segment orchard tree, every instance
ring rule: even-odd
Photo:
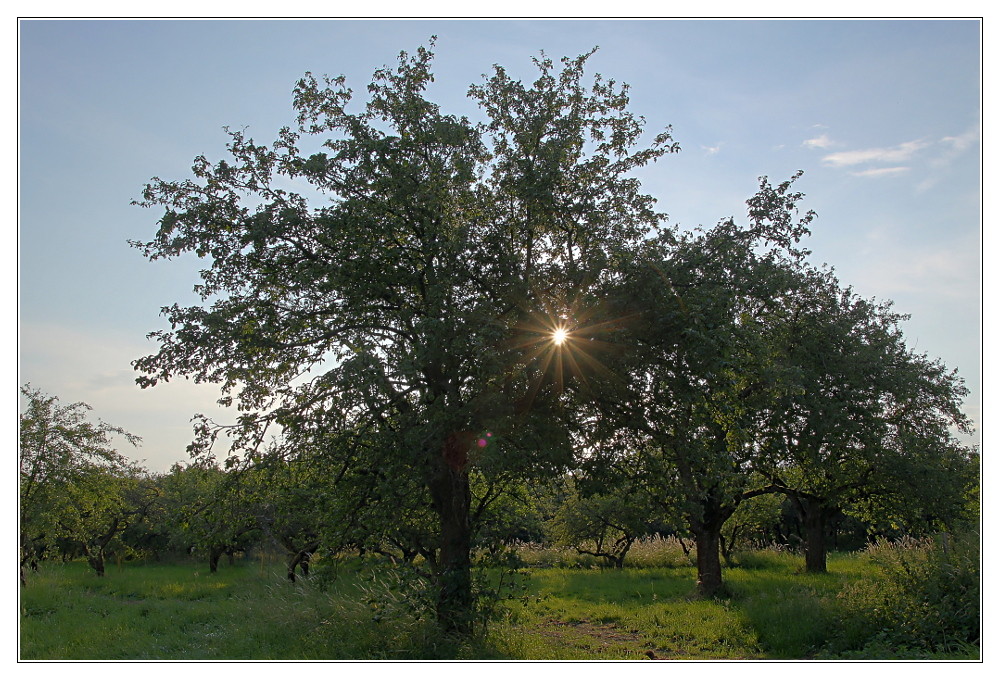
[[[234,554],[256,543],[261,535],[258,517],[259,498],[254,487],[248,484],[234,471],[224,471],[204,461],[188,466],[175,465],[162,484],[163,492],[162,509],[166,511],[163,521],[173,528],[175,543],[190,553],[198,553],[208,558],[209,573],[216,573],[221,556],[228,555],[231,563]]]
[[[337,491],[335,480],[322,467],[305,460],[288,462],[275,455],[263,464],[242,475],[241,486],[250,487],[254,498],[254,513],[263,532],[284,549],[288,560],[286,574],[291,583],[296,581],[296,568],[300,570],[303,576],[308,576],[310,560],[320,547],[322,533],[331,513],[327,509],[329,494]]]
[[[571,480],[567,496],[547,526],[557,543],[573,547],[580,554],[602,558],[608,565],[619,569],[623,567],[626,556],[635,541],[649,534],[658,517],[657,504],[644,483],[632,479],[633,485],[600,484],[604,491],[582,495],[578,484]]]
[[[785,498],[782,494],[776,492],[757,495],[741,501],[723,525],[721,535],[721,551],[723,559],[728,565],[731,561],[734,550],[741,544],[745,545],[755,540],[758,545],[773,537],[775,528],[780,525],[783,505]],[[756,489],[766,487],[767,483],[750,478],[749,486]]]
[[[129,507],[131,488],[139,470],[115,448],[115,438],[119,437],[135,447],[141,438],[101,421],[93,422],[88,418],[91,407],[82,402],[60,405],[58,397],[47,395],[26,383],[20,390],[24,403],[19,419],[19,486],[20,554],[22,577],[24,564],[36,564],[47,548],[61,538],[79,540],[88,548],[95,570],[103,574],[103,550],[112,539],[126,527],[127,518],[141,506]]]
[[[761,470],[788,496],[803,525],[807,571],[825,572],[827,522],[842,511],[880,508],[879,513],[868,512],[865,518],[873,522],[890,522],[915,528],[914,515],[924,515],[928,523],[956,519],[963,513],[965,489],[970,485],[968,454],[953,438],[952,430],[969,432],[968,420],[961,410],[961,398],[967,393],[960,378],[942,364],[908,349],[899,324],[906,317],[892,311],[890,304],[865,300],[841,286],[830,271],[804,271],[802,284],[790,304],[794,312],[772,329],[798,388],[784,391],[761,426],[762,445],[769,453]]]
[[[722,526],[742,501],[773,489],[750,487],[750,477],[762,452],[756,438],[763,415],[790,382],[786,366],[779,362],[771,327],[788,312],[786,302],[806,252],[797,246],[814,214],[796,215],[801,194],[790,189],[796,176],[774,187],[763,177],[758,192],[748,200],[748,226],[738,225],[733,218],[722,220],[714,228],[681,233],[663,232],[651,239],[643,255],[626,263],[619,280],[607,289],[616,314],[631,320],[617,340],[631,347],[616,365],[615,372],[629,377],[607,381],[595,403],[603,410],[598,426],[605,438],[633,437],[633,449],[646,457],[645,469],[667,505],[680,504],[696,546],[699,593],[711,596],[723,586],[720,556]]]
[[[105,558],[110,545],[131,525],[141,520],[155,497],[155,491],[143,470],[134,464],[115,468],[85,462],[55,488],[57,495],[52,507],[50,521],[58,538],[70,541],[79,546],[90,565],[98,576],[105,575]]]
[[[226,428],[202,419],[193,453],[206,454],[222,429],[233,436],[233,451],[259,451],[271,434],[344,431],[370,433],[394,455],[387,476],[419,485],[429,498],[438,524],[437,618],[446,630],[467,633],[471,610],[471,469],[506,470],[525,479],[557,473],[573,461],[570,440],[559,424],[564,405],[557,330],[569,307],[594,303],[594,289],[660,218],[630,172],[677,148],[667,131],[656,136],[650,147],[638,148],[644,122],[628,111],[627,88],[597,75],[589,86],[583,81],[587,55],[556,65],[544,55],[535,60],[539,78],[526,86],[500,67],[468,92],[486,114],[482,125],[444,112],[425,95],[432,80],[430,50],[421,47],[413,56],[401,52],[397,68],[378,69],[368,89],[368,104],[353,111],[343,76],[319,81],[308,74],[293,89],[298,129],[284,128],[271,146],[257,144],[242,132],[230,132],[230,160],[195,159],[193,179],[176,182],[153,179],[139,204],[165,208],[153,241],[135,244],[153,261],[192,252],[208,260],[196,289],[204,303],[164,309],[171,329],[153,333],[160,351],[134,362],[143,388],[180,376],[221,385],[221,404],[239,407],[239,422]],[[327,199],[311,207],[305,197],[282,187],[306,184]]]

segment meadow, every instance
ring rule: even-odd
[[[496,599],[493,622],[470,640],[444,639],[420,609],[418,593],[378,562],[349,559],[320,562],[311,578],[289,584],[278,561],[243,558],[211,575],[202,563],[126,563],[110,567],[105,578],[96,577],[84,562],[44,563],[20,591],[20,655],[21,659],[180,660],[486,659],[588,660],[979,659],[979,646],[955,633],[955,621],[908,636],[905,612],[888,622],[872,599],[893,592],[893,574],[869,552],[830,555],[828,574],[804,574],[801,556],[772,550],[741,553],[726,571],[727,587],[724,596],[703,600],[694,593],[695,570],[683,553],[651,541],[636,548],[624,569],[611,569],[567,551],[525,547],[514,599]],[[910,553],[906,574],[922,563]]]

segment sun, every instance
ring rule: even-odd
[[[557,327],[552,333],[552,340],[555,345],[559,346],[564,344],[568,336],[568,332],[565,328]]]

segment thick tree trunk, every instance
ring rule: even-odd
[[[829,512],[821,503],[809,500],[803,500],[800,505],[803,513],[805,548],[806,571],[813,573],[825,573],[827,569],[826,560],[827,556],[826,543],[826,522]]]
[[[700,595],[705,596],[711,596],[717,593],[723,585],[722,568],[720,557],[720,532],[710,527],[695,529],[696,557],[698,575],[697,580],[697,588]]]
[[[470,518],[471,496],[467,462],[467,457],[472,441],[470,433],[461,433],[451,437],[445,445],[442,458],[437,463],[435,472],[429,481],[429,488],[435,508],[440,520],[440,549],[437,563],[438,597],[436,612],[438,622],[446,632],[467,634],[471,632],[473,602],[471,576],[471,533]]]
[[[691,531],[694,535],[696,550],[696,561],[698,573],[697,582],[698,593],[703,596],[713,596],[721,590],[723,585],[721,558],[720,560],[722,525],[736,508],[723,505],[714,491],[700,501],[700,516],[690,516]]]

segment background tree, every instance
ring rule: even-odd
[[[133,523],[141,520],[153,498],[152,488],[144,482],[144,470],[133,464],[117,467],[83,463],[56,486],[48,520],[56,536],[71,541],[80,547],[89,564],[98,576],[104,576],[106,554],[110,545]]]
[[[23,567],[38,560],[60,537],[87,540],[103,572],[103,548],[124,526],[124,515],[120,515],[118,525],[110,519],[111,515],[119,516],[127,507],[125,483],[119,484],[116,477],[132,477],[137,470],[114,446],[115,438],[120,437],[133,446],[138,445],[141,438],[102,421],[92,422],[87,418],[91,407],[82,402],[60,405],[57,397],[47,395],[26,383],[20,390],[24,403],[19,419],[19,485],[20,557],[23,577]],[[108,520],[100,531],[111,535],[102,545],[93,532],[104,520]],[[110,496],[106,500],[98,497],[105,492]]]
[[[176,551],[186,555],[196,554],[207,560],[210,573],[216,573],[222,555],[233,556],[259,543],[260,535],[257,512],[259,502],[253,486],[248,484],[234,471],[224,471],[204,460],[190,465],[177,464],[159,480],[160,496],[154,509],[153,522],[155,527],[169,536],[169,545]]]
[[[711,229],[676,233],[664,231],[652,238],[642,256],[624,263],[620,280],[608,291],[618,314],[631,320],[617,340],[630,348],[615,369],[628,378],[609,381],[597,402],[603,411],[604,436],[621,437],[624,431],[635,440],[635,450],[646,456],[645,468],[667,504],[678,498],[696,544],[699,592],[709,595],[721,589],[720,535],[723,524],[743,500],[769,490],[748,488],[749,479],[761,451],[756,439],[762,416],[789,382],[785,366],[778,361],[770,327],[789,310],[784,304],[806,252],[796,246],[807,233],[812,212],[796,217],[801,194],[790,190],[795,177],[774,187],[763,177],[758,192],[747,201],[749,226],[740,226],[730,217]]]
[[[907,348],[899,323],[906,317],[893,312],[889,304],[862,300],[849,289],[843,289],[830,271],[803,271],[803,282],[793,300],[794,313],[773,329],[799,388],[783,392],[761,428],[763,445],[770,450],[768,477],[789,497],[803,524],[807,570],[821,572],[826,570],[827,524],[833,516],[855,504],[880,506],[883,519],[900,522],[905,514],[927,512],[927,520],[956,518],[962,513],[959,500],[971,479],[960,471],[968,456],[956,442],[950,431],[968,431],[968,422],[959,407],[966,390],[955,373]]]
[[[651,533],[658,517],[656,501],[641,480],[632,479],[630,484],[621,480],[619,484],[595,484],[601,491],[582,495],[580,486],[586,487],[587,483],[579,484],[572,478],[568,483],[568,493],[554,516],[548,523],[548,531],[558,544],[571,546],[580,554],[586,554],[604,559],[608,565],[619,569],[623,567],[626,556],[635,541]]]
[[[424,96],[431,79],[431,52],[421,47],[413,56],[402,53],[396,69],[379,69],[368,88],[369,102],[358,114],[347,110],[352,95],[341,77],[320,83],[309,74],[294,89],[299,132],[284,128],[270,148],[231,131],[231,161],[195,160],[193,181],[152,180],[140,204],[166,208],[154,240],[138,245],[151,260],[192,252],[209,260],[197,287],[205,304],[165,309],[172,330],[154,333],[160,351],[135,362],[144,388],[179,375],[221,384],[223,404],[235,403],[243,414],[231,431],[234,451],[257,451],[274,427],[306,431],[318,425],[375,432],[396,456],[387,474],[414,480],[428,492],[439,525],[438,618],[447,630],[466,632],[471,603],[470,468],[510,469],[526,477],[563,468],[572,458],[568,438],[558,433],[562,363],[551,361],[552,330],[570,302],[587,300],[587,286],[611,275],[609,267],[659,219],[629,172],[676,148],[664,132],[647,148],[636,150],[643,122],[628,112],[626,89],[597,76],[589,87],[582,82],[586,56],[564,61],[560,71],[545,57],[536,60],[540,77],[528,87],[500,69],[470,93],[488,117],[484,127],[444,113]],[[307,182],[330,200],[310,210],[304,196],[280,188],[286,181]],[[194,453],[207,451],[220,428],[203,420]],[[491,448],[474,446],[485,431],[495,435]],[[322,152],[299,151],[317,135]],[[294,380],[312,368],[319,375],[304,382]]]
[[[774,540],[774,530],[780,525],[785,495],[778,493],[767,493],[754,496],[741,501],[730,517],[723,523],[720,546],[723,559],[729,565],[734,551],[739,545],[759,547]],[[767,484],[761,479],[756,484],[751,479],[749,487],[754,488],[763,488]]]

